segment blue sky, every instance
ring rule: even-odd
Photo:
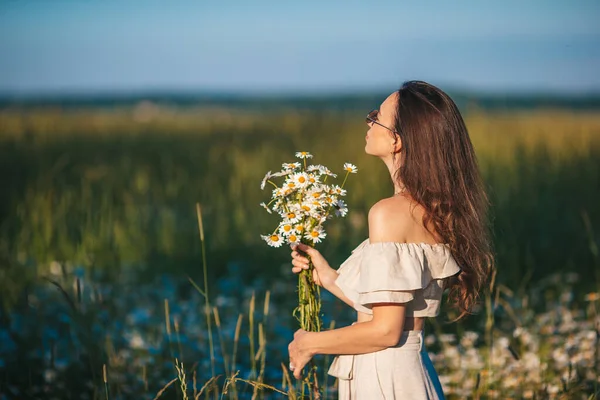
[[[446,87],[495,92],[525,92],[530,91],[573,93],[600,91],[600,0],[461,1],[439,0],[399,1],[307,1],[109,0],[0,0],[0,93],[41,93],[161,91],[256,93],[342,92],[393,89],[406,79],[421,79]]]

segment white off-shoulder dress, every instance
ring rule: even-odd
[[[446,245],[440,244],[381,242],[372,243],[366,238],[337,270],[339,275],[335,282],[346,296],[351,299],[357,312],[372,315],[372,304],[382,302],[406,304],[406,317],[434,317],[438,315],[444,286],[448,278],[460,272],[460,268]],[[338,398],[348,400],[403,399],[407,400],[444,399],[443,391],[436,371],[424,346],[424,332],[420,330],[403,331],[398,345],[379,351],[365,354],[336,356],[327,373],[338,378]]]

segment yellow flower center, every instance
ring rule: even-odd
[[[288,213],[287,216],[289,219],[293,219],[296,218],[296,214],[294,213]]]
[[[316,198],[320,197],[321,193],[322,192],[316,192],[311,195]]]
[[[318,237],[319,235],[320,234],[316,231],[312,231],[310,235],[314,238],[314,237]]]
[[[298,179],[298,180],[300,183],[304,183],[306,182],[306,178],[302,176],[301,175]]]
[[[288,232],[292,229],[291,225],[286,225],[283,227],[284,231]]]
[[[310,207],[309,207],[305,205],[303,205],[302,208],[304,211],[310,211]]]
[[[297,240],[297,236],[292,234],[289,236],[289,240],[292,242],[296,242]]]
[[[310,183],[314,183],[315,181],[315,179],[311,177],[312,178],[309,178]]]
[[[275,242],[279,241],[279,236],[277,235],[272,235],[271,238],[272,241]]]
[[[294,188],[295,186],[296,185],[292,182],[289,182],[287,186],[290,188]]]
[[[304,230],[304,226],[300,225],[299,225],[295,228],[298,232],[302,232]]]

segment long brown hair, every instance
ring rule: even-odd
[[[449,246],[452,254],[462,270],[457,276],[449,280],[449,300],[460,314],[453,322],[472,312],[473,305],[477,304],[480,292],[486,284],[494,266],[494,262],[487,214],[489,203],[479,171],[476,156],[463,119],[454,101],[439,88],[422,81],[406,81],[398,91],[398,102],[395,119],[395,126],[402,140],[401,165],[395,176],[415,201],[425,209],[423,223],[426,228],[433,227],[435,231]]]

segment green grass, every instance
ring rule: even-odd
[[[366,235],[366,214],[371,204],[392,191],[383,163],[364,154],[364,125],[359,117],[347,113],[294,111],[266,114],[222,110],[156,111],[140,123],[139,110],[118,109],[111,111],[66,111],[41,109],[26,111],[4,111],[0,116],[0,168],[5,196],[0,202],[1,239],[6,257],[20,264],[32,264],[33,275],[44,273],[52,260],[76,263],[117,276],[125,263],[131,270],[156,270],[176,259],[177,272],[190,272],[198,264],[199,250],[194,227],[188,213],[198,201],[205,207],[205,226],[212,233],[205,244],[216,267],[241,258],[251,266],[282,262],[285,258],[263,250],[258,234],[271,229],[275,218],[262,213],[257,204],[269,197],[257,187],[264,173],[293,158],[294,150],[309,149],[317,161],[339,170],[344,161],[355,162],[362,171],[350,185],[348,199],[352,216],[330,228],[327,249],[339,258]],[[600,223],[598,176],[600,169],[600,115],[542,111],[534,113],[491,114],[471,113],[466,118],[491,198],[501,283],[521,282],[527,270],[534,268],[533,280],[568,266],[593,278],[595,270],[582,218],[586,214],[593,228]]]

